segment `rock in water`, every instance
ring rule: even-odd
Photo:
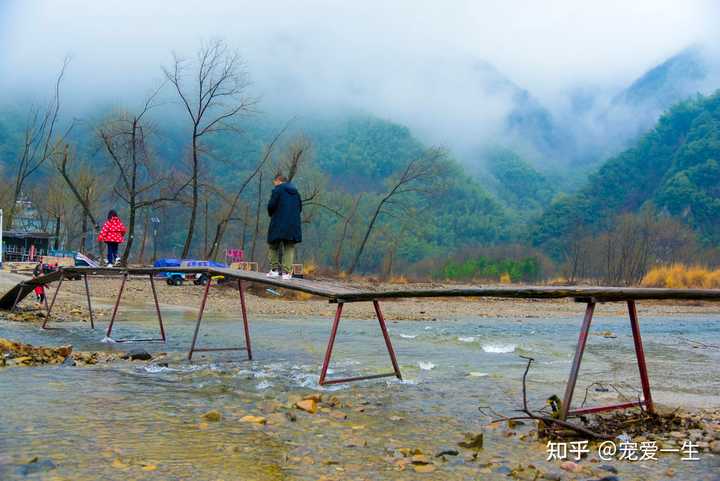
[[[38,473],[49,471],[55,469],[57,466],[53,461],[49,460],[44,460],[40,461],[36,458],[27,463],[21,466],[17,470],[17,474],[24,476],[28,476],[33,474]]]
[[[459,451],[456,449],[448,447],[444,448],[442,448],[436,455],[436,457],[445,456],[455,456],[459,455]]]
[[[121,356],[122,359],[137,360],[150,360],[153,356],[143,349],[133,349]]]
[[[243,417],[242,416],[241,421],[250,423],[259,424],[266,424],[268,420],[264,417],[260,416],[247,415]]]
[[[483,443],[484,437],[483,433],[476,434],[470,433],[465,433],[465,440],[458,443],[459,446],[464,448],[471,449],[483,449]]]
[[[219,412],[215,410],[211,410],[201,416],[203,420],[210,422],[219,422],[222,418],[222,414]]]
[[[57,348],[35,347],[29,344],[24,344],[0,338],[0,357],[6,361],[11,359],[15,365],[22,365],[27,366],[39,364],[61,364],[72,352],[72,346],[62,346]]]
[[[314,399],[304,399],[296,402],[296,407],[301,410],[305,411],[314,415],[317,411],[317,401]]]

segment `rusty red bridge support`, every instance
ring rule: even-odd
[[[627,304],[635,351],[643,394],[643,399],[635,401],[611,405],[591,407],[585,407],[572,410],[571,404],[579,372],[582,359],[585,349],[596,304],[594,299],[586,300],[587,306],[581,329],[560,412],[560,419],[564,420],[569,416],[645,406],[646,411],[653,413],[654,409],[646,363],[639,325],[635,300],[626,300]]]
[[[335,316],[326,350],[319,381],[319,385],[325,385],[342,383],[363,380],[387,377],[396,377],[402,381],[402,378],[395,354],[387,329],[386,323],[378,301],[373,299],[373,305],[383,336],[393,368],[394,372],[380,374],[334,379],[326,379],[336,336],[340,321],[344,303],[338,302]]]
[[[65,278],[65,273],[62,271],[56,288],[53,294],[52,300],[49,307],[47,303],[47,294],[45,300],[46,316],[42,326],[43,329],[48,329],[47,324],[51,317],[51,313],[55,303],[58,294]],[[94,316],[91,299],[89,284],[87,277],[87,273],[83,273],[82,275],[84,282],[85,291],[87,302],[91,329],[95,329],[94,322]]]
[[[122,282],[115,302],[111,319],[106,332],[106,338],[110,339],[115,342],[166,342],[166,337],[156,290],[152,272],[148,275],[153,295],[154,303],[159,324],[160,338],[143,338],[139,339],[135,338],[115,339],[111,337],[112,331],[117,315],[122,296],[129,275],[127,271],[123,275]]]
[[[195,328],[191,345],[188,355],[188,360],[192,360],[193,354],[196,352],[234,351],[246,350],[248,354],[248,360],[252,360],[252,354],[249,327],[243,282],[241,279],[238,279],[238,288],[241,306],[241,311],[243,319],[245,342],[245,347],[230,347],[208,348],[197,348],[196,346],[201,323],[206,305],[212,279],[210,271],[208,274],[208,281],[205,286],[204,292],[199,309],[197,322]]]

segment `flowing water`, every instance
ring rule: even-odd
[[[198,353],[191,364],[183,359],[195,324],[188,312],[178,310],[165,312],[168,343],[104,344],[101,329],[93,331],[85,323],[65,322],[46,332],[35,325],[0,321],[0,337],[43,346],[70,344],[78,351],[145,349],[169,354],[162,361],[140,362],[122,361],[87,367],[54,366],[0,369],[0,479],[91,479],[252,480],[303,479],[508,479],[505,473],[520,462],[558,473],[558,463],[545,462],[546,445],[507,434],[507,429],[485,429],[485,447],[474,460],[468,451],[436,461],[437,471],[426,474],[398,470],[392,456],[400,448],[416,448],[432,457],[444,448],[455,448],[465,432],[480,433],[489,419],[477,409],[482,406],[509,415],[522,404],[523,355],[536,358],[527,380],[530,405],[539,408],[552,393],[562,396],[579,329],[581,318],[488,319],[476,318],[429,322],[392,322],[389,327],[405,380],[385,379],[321,388],[316,384],[331,322],[327,319],[252,320],[251,329],[255,361],[243,361],[244,352]],[[693,347],[687,339],[720,344],[720,324],[711,317],[641,318],[641,325],[655,401],[671,406],[720,408],[720,351]],[[575,395],[580,404],[591,381],[610,383],[629,395],[636,395],[639,382],[627,318],[598,317],[594,323]],[[331,377],[387,372],[391,367],[376,321],[341,322],[333,358]],[[657,462],[614,462],[622,479],[662,479],[669,466],[677,471],[679,479],[720,479],[720,457],[702,452],[698,462],[681,461],[679,454],[662,454]],[[202,346],[242,345],[244,337],[237,318],[210,316],[203,325],[199,341]],[[156,329],[152,311],[126,311],[113,336],[155,337]],[[337,397],[344,405],[313,415],[288,408],[297,397],[315,392]],[[617,402],[616,392],[590,389],[587,404]],[[266,426],[240,421],[245,414],[267,417]],[[212,409],[223,414],[220,422],[204,422],[201,416]],[[599,335],[609,330],[615,337]],[[349,415],[344,420],[334,410]]]

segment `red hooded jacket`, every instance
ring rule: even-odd
[[[124,235],[127,230],[119,217],[112,217],[105,222],[97,238],[101,242],[115,242],[120,243],[124,241]]]

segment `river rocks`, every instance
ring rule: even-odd
[[[143,349],[139,348],[138,349],[134,349],[127,352],[121,356],[122,359],[133,360],[131,361],[138,360],[148,360],[152,359],[152,355]]]
[[[445,447],[440,449],[436,455],[436,457],[447,456],[455,456],[459,455],[459,451],[456,449],[449,447]]]
[[[218,422],[222,419],[222,415],[219,411],[215,410],[212,410],[207,412],[201,416],[202,419],[208,422]]]
[[[459,446],[467,449],[471,449],[478,450],[483,448],[484,437],[483,433],[476,434],[470,433],[465,433],[465,440],[458,443]]]
[[[240,420],[244,422],[256,424],[263,424],[263,425],[267,423],[267,419],[265,417],[259,416],[247,415],[243,417]]]
[[[115,469],[125,469],[129,468],[129,464],[128,464],[124,462],[120,459],[115,459],[111,464],[111,466]]]
[[[22,465],[16,469],[17,474],[21,476],[27,476],[52,470],[56,468],[56,464],[52,461],[48,459],[44,460],[39,460],[39,458],[35,457],[26,464]]]
[[[44,364],[61,364],[72,352],[72,346],[62,346],[57,348],[37,347],[28,344],[24,344],[6,339],[0,337],[0,356],[4,361],[1,365],[11,365],[28,366]]]
[[[577,473],[582,471],[583,467],[578,464],[571,461],[566,461],[560,464],[560,469],[570,472]]]
[[[294,406],[301,410],[302,410],[311,414],[315,414],[318,409],[317,400],[312,398],[308,399],[304,399],[296,402]]]
[[[710,443],[709,444],[709,448],[712,453],[716,454],[720,454],[720,441],[714,441]]]
[[[421,454],[417,454],[412,456],[411,461],[412,464],[421,465],[426,464],[430,464],[431,462],[427,455]]]

